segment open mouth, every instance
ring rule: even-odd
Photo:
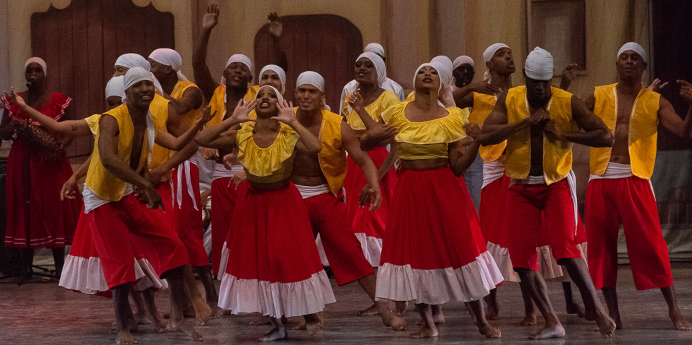
[[[267,101],[262,101],[260,104],[260,108],[268,108],[269,106],[269,102]]]

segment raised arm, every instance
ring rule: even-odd
[[[572,104],[572,115],[575,122],[585,131],[569,132],[565,132],[560,129],[553,120],[549,121],[545,124],[544,132],[548,139],[552,141],[559,140],[572,142],[592,147],[611,147],[613,144],[613,136],[611,132],[599,117],[589,110],[584,102],[573,94],[571,102]]]
[[[351,107],[357,114],[367,129],[371,129],[376,127],[380,124],[372,118],[365,108],[365,104],[363,98],[358,91],[354,91],[349,97],[347,101]],[[356,86],[356,90],[359,88]]]
[[[74,120],[58,121],[46,115],[27,105],[23,99],[12,89],[10,93],[5,93],[5,95],[9,96],[12,101],[16,104],[33,119],[41,124],[45,128],[51,131],[65,135],[78,136],[92,135],[89,127],[86,121],[82,119],[80,120]]]
[[[169,149],[178,151],[187,146],[191,143],[195,136],[211,118],[212,116],[209,111],[203,111],[202,116],[197,119],[194,125],[189,128],[185,133],[180,136],[176,137],[165,131],[161,130],[157,130],[155,140],[156,144]],[[194,148],[196,152],[196,146],[193,141]]]
[[[375,210],[381,205],[382,199],[377,168],[367,153],[361,150],[359,141],[353,129],[346,123],[342,121],[341,126],[342,144],[350,157],[362,170],[365,176],[367,184],[363,192],[360,197],[360,205],[363,206],[369,202],[370,204],[370,210]]]
[[[210,100],[216,87],[218,87],[218,82],[212,76],[206,61],[209,40],[212,29],[217,25],[218,21],[219,11],[218,4],[213,3],[208,5],[206,14],[203,16],[201,29],[198,37],[195,42],[192,59],[194,78],[196,83],[201,90],[205,99]]]
[[[683,121],[678,115],[672,105],[668,100],[661,96],[660,99],[659,112],[658,114],[660,123],[667,129],[681,138],[692,139],[692,106],[688,104],[688,110],[685,118]],[[680,95],[690,104],[692,104],[692,85],[686,81],[682,80],[677,81],[681,86]]]
[[[268,14],[268,30],[271,36],[272,41],[271,44],[266,45],[268,49],[265,56],[271,64],[275,64],[281,67],[284,71],[288,71],[287,57],[281,46],[281,38],[283,30],[281,19],[276,12]]]
[[[461,88],[456,89],[453,93],[453,97],[457,107],[462,108],[473,106],[473,92],[492,95],[496,95],[500,93],[501,89],[488,83],[487,81],[483,80],[474,82]]]
[[[542,108],[534,112],[526,119],[512,124],[508,124],[507,109],[505,104],[506,96],[506,92],[503,92],[498,98],[494,108],[486,119],[482,127],[481,134],[478,139],[479,144],[484,145],[490,145],[499,144],[513,134],[532,125],[537,124],[548,119],[548,114]]]
[[[321,143],[319,139],[302,125],[299,122],[296,117],[292,102],[288,102],[284,100],[283,102],[278,102],[277,105],[279,112],[278,116],[272,117],[272,119],[277,120],[290,126],[298,133],[300,137],[296,145],[296,149],[302,152],[315,154],[320,152],[321,148]]]
[[[240,100],[234,110],[232,115],[215,126],[208,127],[198,133],[195,138],[195,141],[198,145],[209,148],[226,149],[229,151],[236,145],[235,135],[235,131],[229,132],[227,131],[241,122],[252,121],[248,116],[249,112],[254,108],[256,101],[246,103],[242,100]],[[216,113],[211,113],[211,107],[207,106],[203,111],[209,116],[213,117]]]

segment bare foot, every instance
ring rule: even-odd
[[[129,332],[132,333],[137,333],[138,331],[138,326],[137,321],[136,323],[134,319],[130,319],[128,324],[129,326]],[[114,322],[111,325],[111,334],[116,334],[118,333],[117,324],[118,323]]]
[[[159,314],[157,313],[154,315],[152,315],[153,320],[156,328],[157,333],[163,333],[167,331],[168,325],[164,318]]]
[[[488,305],[486,309],[485,314],[486,320],[496,320],[498,319],[498,315],[501,308],[500,303],[496,301],[495,305]]]
[[[565,333],[564,329],[561,324],[551,326],[547,326],[541,329],[537,332],[530,335],[528,339],[538,339],[559,338],[564,337]]]
[[[607,337],[611,336],[614,332],[616,328],[616,324],[614,320],[604,313],[598,313],[596,316],[596,321],[600,332],[603,337]]]
[[[129,330],[123,330],[118,333],[117,332],[116,340],[116,344],[137,344],[138,342],[130,332]]]
[[[446,321],[443,311],[441,309],[437,309],[440,310],[436,313],[433,313],[433,320],[436,325],[444,324]]]
[[[265,316],[263,315],[257,319],[249,322],[248,324],[251,325],[267,325],[271,324],[271,319],[269,316]]]
[[[273,329],[268,333],[262,337],[258,338],[257,341],[261,342],[265,342],[279,340],[285,339],[287,338],[287,334],[285,330],[286,329],[282,327],[281,329],[275,328]]]
[[[203,326],[209,325],[211,319],[212,311],[208,304],[200,296],[192,299],[193,307],[198,321],[198,325]]]
[[[389,312],[388,315],[383,315],[381,316],[383,324],[386,327],[390,327],[395,330],[400,331],[402,331],[406,329],[406,323],[404,319],[398,316],[392,312]]]
[[[566,310],[567,314],[577,315],[578,317],[583,318],[585,317],[585,312],[584,307],[576,303],[570,303],[566,305]]]
[[[397,316],[403,316],[403,315],[405,312],[408,305],[408,301],[396,301],[395,304],[395,312]]]
[[[201,335],[193,327],[183,320],[177,323],[172,320],[171,321],[168,326],[168,330],[173,331],[181,331],[189,336],[192,340],[197,341],[202,341],[203,339]]]
[[[501,332],[498,328],[486,323],[485,325],[479,326],[479,333],[487,337],[488,338],[500,338],[501,336]]]
[[[293,330],[306,330],[307,328],[307,324],[303,318],[297,325],[293,327]]]
[[[675,312],[670,312],[669,315],[673,323],[674,327],[678,330],[690,330],[692,329],[692,325],[685,319],[679,311]]]
[[[149,317],[146,313],[138,313],[134,316],[137,324],[151,324],[152,322]]]
[[[323,322],[312,322],[310,323],[306,323],[306,329],[310,335],[314,336],[315,335],[320,332],[323,328]]]
[[[415,339],[426,338],[434,337],[438,336],[438,332],[436,328],[432,328],[425,325],[419,331],[410,334],[410,337]]]
[[[222,314],[222,309],[217,306],[219,305],[213,304],[208,304],[211,310],[211,319],[215,319],[221,316]]]
[[[525,316],[525,317],[520,323],[521,326],[533,326],[537,324],[537,320],[535,314],[532,313]]]
[[[374,304],[372,305],[366,309],[357,312],[358,317],[359,316],[365,316],[378,315],[379,313],[378,309],[376,305],[377,304]]]

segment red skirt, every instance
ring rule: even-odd
[[[7,222],[5,241],[5,247],[27,248],[26,214],[26,204],[27,200],[25,187],[27,175],[25,158],[28,157],[29,163],[28,181],[30,185],[29,234],[30,248],[59,248],[72,243],[82,204],[81,194],[74,199],[60,200],[60,192],[63,184],[72,174],[72,169],[65,154],[53,159],[45,159],[35,154],[27,152],[25,142],[19,138],[13,144],[8,157],[5,186],[6,190]]]
[[[211,184],[211,194],[210,192],[211,204],[212,248],[211,254],[212,274],[218,274],[223,251],[226,238],[229,232],[230,224],[236,202],[238,191],[236,185],[231,183],[231,177],[226,177],[213,180]]]
[[[378,273],[376,298],[400,301],[415,300],[419,303],[440,304],[454,300],[467,302],[481,298],[503,281],[502,276],[489,252],[480,230],[477,214],[469,194],[463,188],[449,167],[417,171],[404,169],[400,174],[388,216],[387,229],[383,242],[381,265]]]
[[[225,272],[222,279],[219,295],[219,307],[230,310],[235,314],[256,312],[276,318],[283,316],[290,317],[316,313],[324,309],[325,304],[335,302],[329,279],[323,269],[320,261],[307,212],[301,196],[294,185],[290,184],[287,188],[270,191],[257,191],[249,188],[240,195],[236,204],[231,226],[234,232],[228,238],[229,255]]]
[[[346,194],[346,202],[348,214],[353,221],[353,228],[356,235],[361,243],[366,258],[373,258],[370,263],[374,266],[377,266],[382,248],[382,240],[385,230],[390,200],[395,189],[397,180],[396,171],[392,167],[388,172],[380,181],[380,185],[382,196],[382,204],[376,211],[369,211],[367,206],[362,208],[358,204],[360,193],[367,183],[363,171],[349,156],[348,161],[347,171],[344,183]],[[386,147],[378,147],[367,152],[377,168],[382,165],[388,154]]]

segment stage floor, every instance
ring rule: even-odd
[[[377,316],[357,317],[356,311],[368,307],[370,302],[357,283],[338,288],[332,279],[337,303],[328,306],[325,312],[325,330],[313,338],[304,331],[289,330],[289,339],[281,344],[447,344],[534,343],[526,338],[537,327],[523,327],[518,325],[523,317],[523,308],[518,283],[507,283],[500,287],[498,296],[502,306],[499,320],[492,322],[502,330],[502,340],[490,340],[483,338],[472,324],[462,303],[449,303],[443,308],[447,322],[439,327],[439,338],[416,340],[408,338],[408,333],[418,328],[415,324],[419,319],[411,304],[405,316],[408,324],[407,332],[398,332],[384,328]],[[0,344],[114,344],[115,336],[109,332],[114,319],[111,300],[102,297],[85,295],[65,290],[53,282],[27,284],[20,286],[0,280]],[[692,331],[683,332],[674,330],[668,316],[664,300],[659,290],[635,291],[628,265],[622,265],[619,274],[619,298],[624,328],[608,339],[603,339],[594,330],[595,324],[566,313],[560,283],[548,282],[550,297],[568,334],[564,339],[544,340],[539,344],[652,344],[667,345],[692,343]],[[226,316],[213,320],[211,325],[196,328],[204,337],[203,344],[227,344],[248,343],[269,330],[269,326],[248,326],[248,322],[256,318],[250,315]],[[692,320],[692,264],[674,264],[673,269],[680,308],[685,316]],[[135,334],[140,344],[194,344],[181,333],[156,334],[152,325],[140,325],[140,331]],[[158,294],[157,301],[161,312],[168,310],[166,291]],[[295,326],[296,320],[289,320],[289,327]],[[575,297],[579,299],[575,286]]]

